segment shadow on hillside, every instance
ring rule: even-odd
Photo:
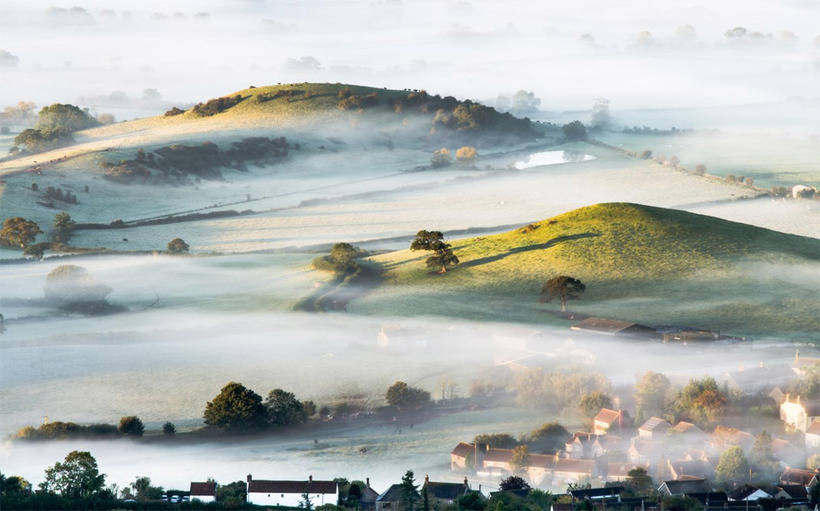
[[[546,249],[564,242],[580,239],[600,236],[601,233],[591,232],[576,234],[557,237],[544,243],[514,248],[502,253],[495,255],[467,261],[459,265],[459,267],[472,267],[500,260],[511,255],[536,250]]]

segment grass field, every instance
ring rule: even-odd
[[[579,311],[656,324],[679,324],[715,329],[729,329],[760,336],[783,334],[816,339],[820,321],[815,312],[820,306],[814,281],[797,278],[798,270],[810,271],[820,266],[820,240],[780,233],[692,213],[633,204],[615,203],[586,207],[504,234],[453,241],[454,251],[461,261],[460,266],[444,275],[433,273],[424,265],[427,254],[405,250],[374,257],[387,270],[387,286],[354,305],[354,310],[370,311],[400,310],[408,314],[444,314],[488,319],[506,317],[535,322],[548,321],[536,303],[542,283],[552,275],[573,275],[588,284],[587,294],[572,306]]]

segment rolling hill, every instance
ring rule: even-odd
[[[364,299],[360,310],[375,308],[420,313],[515,318],[528,321],[544,321],[543,311],[535,304],[543,282],[554,275],[570,275],[582,280],[589,286],[583,300],[571,304],[575,310],[617,318],[659,324],[679,324],[716,329],[730,328],[745,333],[761,334],[775,328],[798,335],[816,335],[820,301],[809,282],[805,287],[789,278],[790,269],[820,266],[820,241],[692,213],[628,203],[605,203],[582,208],[499,235],[450,241],[461,264],[443,275],[428,271],[424,263],[428,254],[403,250],[372,258],[385,268],[386,281],[381,291]]]

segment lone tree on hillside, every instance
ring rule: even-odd
[[[34,241],[37,235],[42,232],[38,224],[32,221],[19,217],[13,217],[5,220],[0,231],[0,243],[16,247],[24,248]]]
[[[582,122],[578,120],[575,120],[562,126],[562,130],[565,138],[569,141],[576,141],[585,140],[587,137],[587,133],[586,128]]]
[[[469,146],[463,146],[456,151],[456,158],[459,162],[468,163],[473,161],[477,156],[477,152],[475,147]]]
[[[308,415],[305,410],[304,404],[297,399],[293,393],[280,389],[274,389],[269,394],[265,403],[268,413],[268,420],[271,425],[276,426],[286,426],[300,423],[305,421]]]
[[[568,300],[579,299],[585,291],[586,287],[580,280],[569,276],[558,276],[548,280],[542,288],[539,302],[544,303],[550,302],[555,298],[559,298],[561,302],[561,311],[566,313],[566,305]]]
[[[455,257],[450,244],[443,241],[443,233],[439,231],[433,231],[421,230],[417,234],[410,247],[411,250],[423,250],[432,251],[435,253],[426,260],[426,264],[428,268],[441,268],[440,273],[445,273],[448,266],[454,266],[460,263],[456,255]]]
[[[264,426],[266,422],[267,414],[261,396],[239,383],[231,382],[222,388],[219,394],[211,401],[207,403],[203,416],[206,424],[225,429],[246,429]]]
[[[180,238],[175,238],[168,243],[167,247],[167,251],[172,254],[179,254],[188,253],[190,247],[185,241]]]

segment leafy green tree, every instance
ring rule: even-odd
[[[724,484],[731,483],[738,483],[744,481],[748,481],[750,476],[750,465],[741,447],[735,446],[729,448],[722,453],[715,469],[715,474],[717,481]]]
[[[544,424],[527,435],[524,440],[532,449],[543,452],[556,452],[562,448],[570,435],[567,429],[557,422],[550,422]]]
[[[213,400],[208,402],[203,415],[206,424],[225,429],[247,429],[261,427],[267,423],[267,412],[259,395],[239,383],[231,382],[222,388],[220,392]]]
[[[80,498],[87,498],[95,495],[103,490],[105,482],[105,475],[99,473],[96,459],[87,451],[75,451],[69,453],[62,462],[58,462],[53,466],[46,469],[44,481],[40,485],[41,489],[49,493],[58,493],[63,497],[75,499]]]
[[[185,241],[180,238],[175,238],[168,243],[167,247],[167,251],[172,254],[179,254],[188,253],[190,247]]]
[[[438,168],[448,166],[452,163],[452,156],[450,152],[447,148],[442,148],[435,151],[431,158],[431,167]]]
[[[15,146],[24,146],[30,152],[40,152],[65,145],[73,142],[73,138],[69,132],[58,130],[49,130],[45,131],[36,129],[29,128],[24,130],[16,136],[14,140]]]
[[[525,445],[521,445],[513,448],[512,457],[510,463],[514,473],[520,475],[526,474],[528,468],[530,463],[529,448]]]
[[[239,480],[235,482],[223,485],[218,485],[216,493],[216,498],[217,502],[221,502],[225,507],[241,507],[246,501],[247,485],[246,481]]]
[[[663,374],[647,371],[641,378],[635,387],[635,398],[638,411],[645,416],[662,415],[665,408],[668,393],[671,386],[669,379]]]
[[[584,395],[579,401],[578,406],[579,411],[583,417],[591,419],[603,408],[612,408],[612,399],[607,395],[599,391],[595,391]]]
[[[144,431],[144,424],[137,416],[125,416],[120,419],[118,427],[119,432],[125,435],[138,437],[143,435]]]
[[[486,500],[479,491],[468,491],[467,493],[458,499],[458,509],[461,509],[471,511],[483,511],[486,505]]]
[[[676,496],[671,496],[663,497],[661,501],[664,511],[699,511],[703,510],[702,504],[695,498],[687,496],[678,495]]]
[[[165,422],[163,425],[162,430],[164,435],[168,436],[172,436],[176,434],[176,428],[174,424],[170,422]]]
[[[432,251],[433,255],[426,260],[426,264],[428,268],[441,268],[440,273],[445,273],[448,267],[457,265],[459,262],[458,258],[454,254],[450,244],[443,241],[443,233],[439,231],[433,231],[421,230],[417,234],[410,247],[412,251],[421,250]]]
[[[500,489],[504,491],[525,490],[530,489],[530,485],[521,477],[517,475],[511,475],[506,478],[502,479],[499,484]]]
[[[285,426],[297,424],[305,421],[307,417],[303,404],[296,398],[294,394],[280,389],[274,389],[269,394],[265,402],[265,406],[268,414],[268,422],[274,426]]]
[[[720,390],[714,378],[708,377],[701,379],[692,379],[679,393],[672,406],[678,419],[688,419],[703,427],[707,427],[718,422],[725,413],[728,402],[726,394]]]
[[[651,476],[648,474],[646,469],[642,467],[636,467],[627,472],[628,477],[626,481],[627,486],[637,495],[642,495],[640,496],[649,495],[654,489],[654,484]]]
[[[50,248],[50,243],[35,243],[27,246],[23,251],[23,256],[30,256],[38,260],[41,260],[44,254],[46,249]]]
[[[420,497],[417,484],[415,482],[413,470],[408,470],[402,478],[400,490],[399,501],[401,511],[414,511],[418,502]]]
[[[67,242],[70,238],[75,225],[75,223],[67,212],[61,212],[56,214],[53,223],[53,240],[61,243]]]
[[[774,453],[771,435],[764,430],[755,439],[755,441],[749,453],[749,460],[756,473],[757,480],[761,481],[774,479],[779,471],[779,461]]]
[[[0,472],[0,497],[18,497],[30,493],[31,489],[31,483],[22,477],[20,476],[6,476]]]
[[[418,388],[408,386],[405,382],[397,381],[387,389],[385,397],[388,404],[400,409],[414,409],[422,407],[430,401],[430,393]]]
[[[69,308],[78,304],[104,303],[107,296],[113,289],[95,280],[84,267],[73,265],[61,265],[54,268],[46,277],[45,294],[47,299],[54,302],[60,307]]]
[[[0,243],[21,248],[25,248],[35,240],[37,235],[43,232],[37,223],[20,217],[13,217],[5,220],[0,231]]]
[[[541,303],[551,302],[555,298],[560,299],[562,312],[566,312],[566,305],[568,300],[573,300],[580,299],[586,289],[586,285],[576,278],[562,275],[549,279],[542,288],[540,298]]]
[[[135,499],[141,501],[159,500],[162,494],[163,488],[151,485],[151,479],[145,475],[141,477],[137,477],[135,481],[130,485],[133,490]]]
[[[496,433],[492,434],[482,434],[475,436],[473,442],[481,446],[489,446],[490,448],[511,449],[519,445],[519,442],[512,435],[505,433]]]
[[[38,120],[36,129],[42,132],[64,131],[69,133],[93,127],[99,124],[89,112],[71,104],[52,104],[41,109],[38,115]]]
[[[576,141],[585,140],[587,137],[587,131],[585,126],[579,120],[575,120],[562,126],[562,131],[565,138],[569,141]]]

